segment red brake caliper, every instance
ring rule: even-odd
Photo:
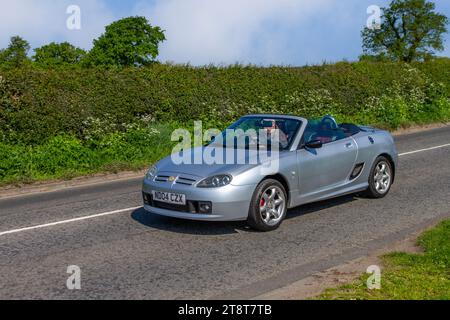
[[[260,203],[260,207],[264,207],[265,204],[265,200],[263,199],[261,199]]]

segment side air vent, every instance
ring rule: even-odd
[[[359,163],[361,164],[357,164],[353,170],[351,176],[350,175],[350,180],[354,180],[360,176],[363,170],[365,164],[363,163]]]

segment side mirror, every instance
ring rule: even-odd
[[[307,148],[314,149],[318,149],[323,147],[323,143],[319,140],[315,140],[311,141],[305,144],[306,149]]]

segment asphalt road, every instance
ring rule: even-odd
[[[251,298],[330,267],[358,257],[408,235],[439,219],[450,217],[450,145],[438,148],[401,156],[396,183],[387,197],[381,200],[373,200],[350,196],[301,207],[290,211],[288,218],[279,230],[269,233],[259,233],[249,230],[241,223],[202,223],[172,219],[145,214],[142,209],[114,211],[141,206],[140,180],[130,180],[0,200],[0,299],[176,299],[231,298]],[[439,129],[397,137],[397,144],[400,154],[450,143],[450,126]],[[68,290],[66,285],[68,265],[78,265],[81,269],[81,290]],[[82,220],[67,221],[81,216]],[[45,225],[62,221],[68,223]]]

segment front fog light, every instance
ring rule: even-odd
[[[206,214],[208,214],[212,212],[212,203],[210,202],[199,202],[199,213]]]

